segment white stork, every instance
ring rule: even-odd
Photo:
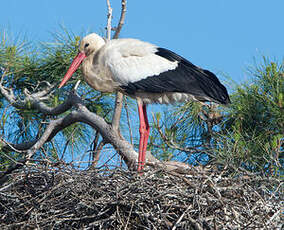
[[[171,51],[146,42],[134,39],[114,39],[106,42],[103,38],[96,34],[92,33],[83,38],[80,44],[78,56],[76,56],[59,86],[60,88],[68,81],[79,66],[83,62],[81,69],[85,80],[93,89],[103,92],[111,92],[120,91],[127,95],[137,99],[140,123],[140,136],[138,166],[138,171],[143,170],[145,161],[148,138],[150,129],[147,116],[146,106],[150,103],[154,103],[167,104],[191,100],[202,101],[212,101],[221,104],[229,104],[230,100],[226,89],[212,72],[199,68],[184,58]]]

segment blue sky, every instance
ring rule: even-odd
[[[162,47],[168,48],[180,54],[195,64],[213,71],[222,79],[222,73],[227,74],[238,82],[247,80],[249,76],[245,72],[247,66],[253,63],[253,57],[259,59],[263,55],[282,61],[284,52],[284,31],[283,27],[284,19],[284,0],[240,0],[236,1],[230,0],[180,0],[176,1],[148,0],[128,0],[128,6],[125,24],[120,37],[133,37],[154,43]],[[34,41],[51,41],[51,33],[60,29],[59,24],[64,24],[66,28],[78,34],[84,31],[90,31],[102,34],[105,26],[107,9],[105,0],[87,0],[83,1],[65,0],[10,0],[1,2],[0,29],[7,29],[15,34],[27,34],[28,39]],[[120,13],[120,0],[111,0],[114,17],[113,23],[115,26]]]

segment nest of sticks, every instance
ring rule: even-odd
[[[13,174],[13,178],[0,189],[0,229],[148,229],[281,229],[281,203],[283,186],[280,180],[273,178],[265,178],[252,175],[241,176],[233,178],[219,172],[213,171],[205,173],[193,173],[184,175],[169,173],[162,170],[147,171],[142,175],[117,168],[113,170],[103,171],[80,171],[72,169],[56,169],[27,168],[21,171]]]

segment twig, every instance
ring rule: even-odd
[[[129,222],[132,212],[134,204],[134,202],[132,202],[131,208],[128,216],[126,224],[124,229],[127,230],[127,225],[128,227]]]
[[[175,230],[176,229],[178,225],[181,221],[186,213],[187,213],[190,208],[192,208],[192,207],[191,203],[187,208],[182,214],[176,222],[172,229],[173,230]]]
[[[119,126],[121,114],[123,103],[123,95],[121,92],[117,92],[116,97],[114,115],[113,113],[112,125],[115,131],[116,130],[119,134]],[[121,13],[118,25],[116,29],[116,31],[113,37],[113,39],[114,39],[118,38],[121,30],[124,23],[126,11],[126,0],[121,0]]]
[[[120,19],[118,25],[116,29],[116,31],[113,37],[113,39],[117,39],[119,36],[121,30],[124,24],[126,11],[127,2],[126,0],[122,0],[121,3],[121,12]]]
[[[106,0],[108,9],[107,20],[107,28],[106,26],[107,30],[106,35],[107,40],[110,40],[111,38],[111,32],[112,28],[111,24],[112,16],[112,9],[110,4],[110,0]]]
[[[133,144],[133,138],[131,125],[130,120],[128,107],[127,102],[127,100],[125,100],[124,106],[125,108],[127,120],[128,127],[129,131],[130,139],[130,143]]]
[[[117,92],[116,96],[115,105],[115,109],[113,115],[112,122],[112,126],[114,130],[118,133],[119,133],[119,126],[121,115],[122,108],[123,104],[123,94],[121,92]]]
[[[189,216],[188,218],[192,225],[198,230],[203,230],[203,229],[200,225],[199,223]]]
[[[47,87],[44,89],[40,91],[36,92],[32,94],[26,89],[24,91],[25,98],[23,99],[16,98],[14,94],[12,89],[9,89],[0,84],[0,91],[2,94],[12,106],[18,109],[37,109],[37,110],[45,115],[58,115],[68,110],[72,107],[72,97],[67,98],[65,102],[54,108],[49,106],[42,101],[44,101],[48,99],[50,97],[55,85],[51,85],[48,83]]]
[[[105,144],[104,140],[103,142],[102,140],[98,145],[96,149],[93,150],[93,159],[92,163],[91,168],[95,168],[99,160],[100,156],[100,154]]]
[[[11,164],[7,170],[5,172],[1,173],[0,178],[0,185],[2,185],[6,182],[8,181],[9,177],[10,174],[14,171],[22,167],[26,164],[26,159],[22,159],[20,160],[16,163],[15,164]]]
[[[267,226],[269,226],[277,216],[281,215],[280,212],[280,210],[276,211],[278,212],[275,212],[273,216],[271,216],[271,217],[266,223]]]
[[[74,91],[78,91],[77,90],[80,84],[81,80],[78,80],[75,85],[73,89]]]

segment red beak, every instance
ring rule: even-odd
[[[70,79],[73,74],[78,68],[82,62],[86,57],[87,56],[83,53],[81,52],[79,53],[78,53],[76,57],[74,59],[68,70],[60,84],[58,88],[60,88]]]

